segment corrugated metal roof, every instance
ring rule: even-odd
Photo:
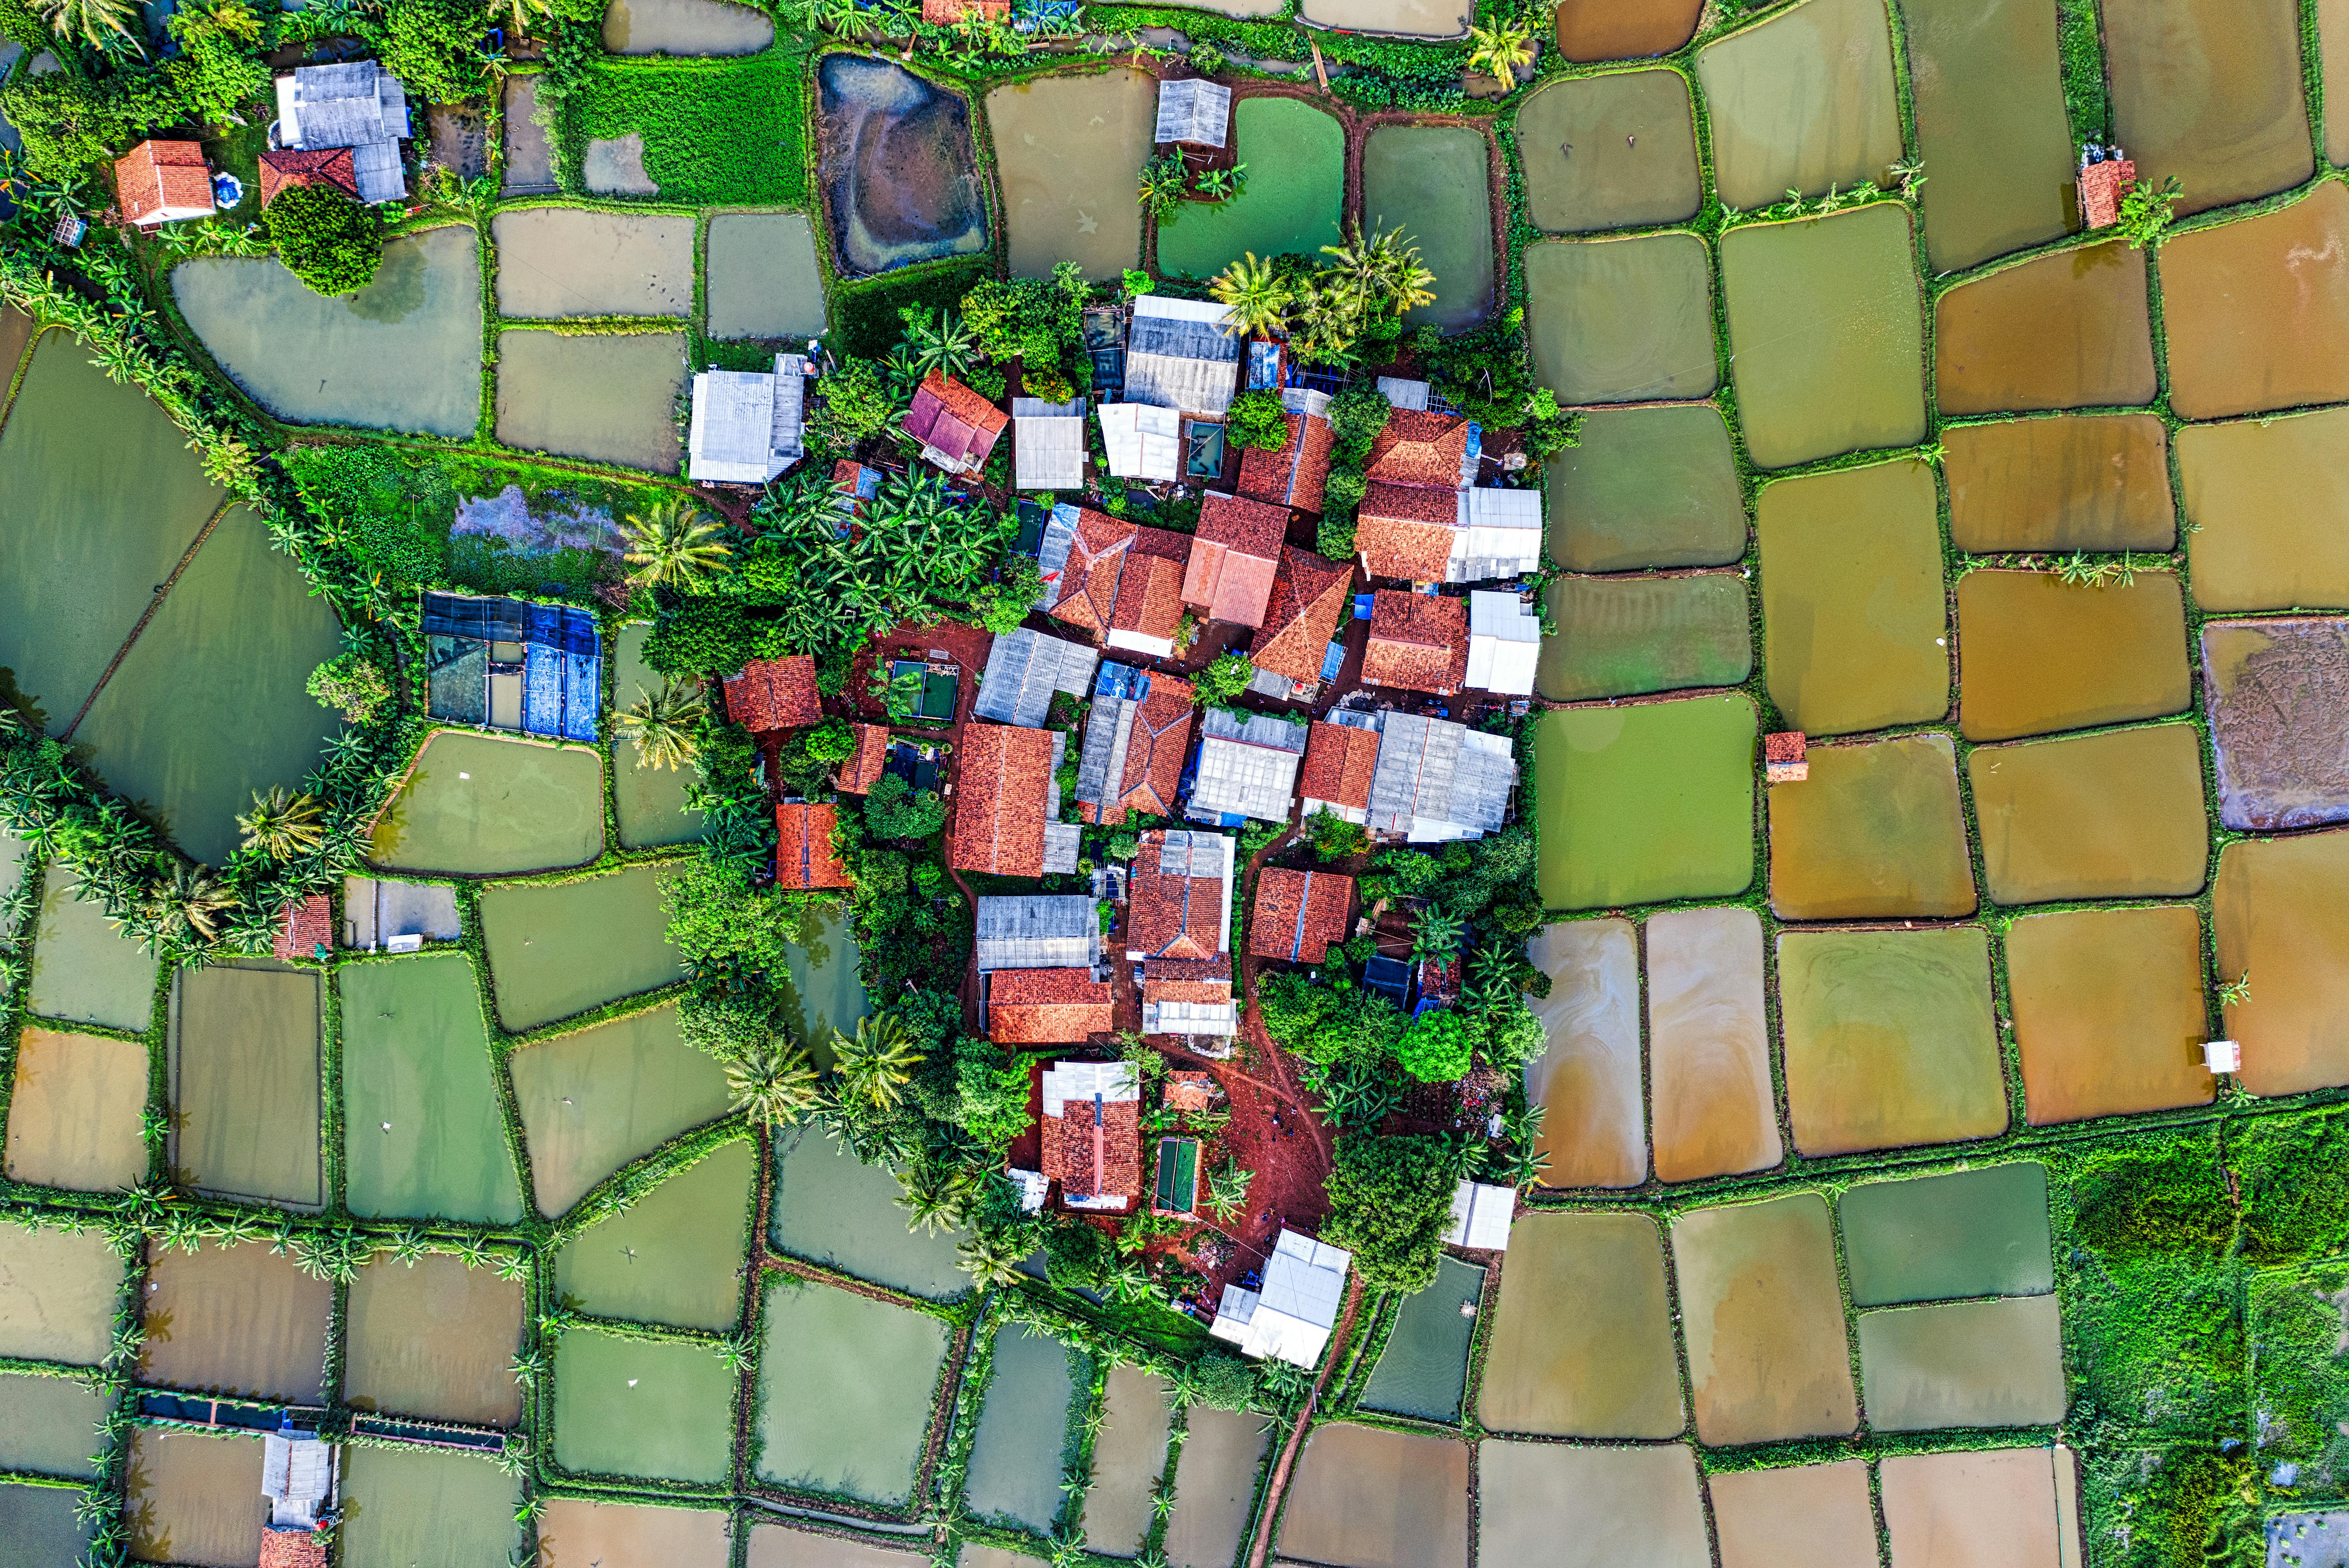
[[[1090,968],[1100,960],[1100,931],[1096,903],[1085,895],[1029,895],[1021,896],[984,896],[977,899],[976,938],[978,968],[985,970],[1013,968]]]
[[[976,717],[1036,729],[1045,724],[1055,690],[1081,698],[1087,693],[1101,654],[1093,647],[1051,637],[1023,626],[994,639],[974,707]]]
[[[1137,402],[1104,405],[1098,410],[1108,463],[1112,477],[1139,479],[1148,481],[1169,481],[1177,478],[1180,461],[1180,414],[1172,407]]]
[[[1230,88],[1202,78],[1161,82],[1154,136],[1154,143],[1184,142],[1220,149],[1225,145],[1230,116],[1231,95]]]

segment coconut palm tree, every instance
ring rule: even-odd
[[[1433,303],[1434,296],[1425,286],[1435,280],[1433,273],[1419,263],[1419,250],[1399,228],[1373,232],[1366,238],[1357,225],[1343,244],[1322,247],[1322,253],[1331,258],[1329,269],[1338,290],[1349,295],[1365,315],[1390,314],[1398,317],[1412,307]]]
[[[204,866],[180,863],[149,892],[140,912],[155,933],[168,939],[192,936],[206,945],[217,938],[221,914],[237,903],[234,895]]]
[[[761,1126],[769,1128],[793,1125],[822,1105],[823,1094],[819,1078],[805,1050],[796,1046],[758,1046],[726,1064],[726,1079],[731,1105]]]
[[[667,495],[642,512],[628,514],[621,526],[626,548],[623,558],[636,568],[630,580],[641,585],[665,584],[690,591],[731,554],[730,548],[717,538],[721,526],[683,498]]]
[[[1516,85],[1514,73],[1518,67],[1531,64],[1535,57],[1532,24],[1522,19],[1515,18],[1470,28],[1468,67],[1472,72],[1490,72],[1503,94],[1512,90]]]
[[[291,792],[283,786],[274,786],[265,794],[255,791],[253,810],[235,818],[245,849],[258,851],[280,861],[318,848],[325,839],[319,803],[311,794]]]
[[[1019,1277],[1019,1267],[1032,1248],[1016,1230],[999,1227],[986,1227],[974,1232],[957,1246],[958,1265],[972,1277],[974,1287],[981,1289],[1012,1284]]]
[[[127,22],[138,10],[129,0],[47,0],[40,9],[57,36],[103,50],[109,43],[137,45],[137,37]]]
[[[899,1171],[897,1179],[903,1191],[895,1202],[909,1212],[907,1231],[926,1233],[959,1229],[968,1222],[978,1185],[968,1168],[924,1159]]]
[[[1210,293],[1216,302],[1230,307],[1227,333],[1241,335],[1278,336],[1284,333],[1294,293],[1287,280],[1278,275],[1270,260],[1260,260],[1250,251],[1210,282]]]
[[[959,318],[941,308],[933,321],[916,319],[908,325],[904,341],[916,371],[925,376],[934,368],[950,377],[962,377],[979,362],[975,335]]]
[[[617,716],[618,732],[635,745],[639,766],[672,769],[692,760],[698,752],[698,727],[707,715],[707,702],[698,683],[671,678],[657,692],[648,693],[640,688],[637,701]]]
[[[893,1014],[860,1019],[854,1037],[833,1031],[834,1072],[843,1100],[878,1110],[889,1110],[901,1102],[913,1068],[926,1057],[916,1048],[902,1020]]]

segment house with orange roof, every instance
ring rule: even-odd
[[[1237,841],[1227,835],[1181,830],[1154,830],[1142,834],[1129,885],[1125,942],[1128,959],[1142,965],[1143,1032],[1209,1038],[1232,1037],[1238,1031],[1237,1010],[1232,988],[1230,938]]]
[[[1195,696],[1192,684],[1177,677],[1112,663],[1102,665],[1088,715],[1074,794],[1081,821],[1107,825],[1122,824],[1132,811],[1173,818],[1191,739]]]
[[[1481,461],[1481,428],[1459,416],[1419,407],[1397,407],[1375,441],[1365,468],[1366,490],[1357,514],[1356,548],[1371,575],[1418,583],[1468,583],[1518,576],[1540,568],[1542,538],[1540,491],[1475,486]]]
[[[1077,1044],[1113,1029],[1112,985],[1085,968],[1030,968],[990,971],[981,976],[980,1031],[999,1045]]]
[[[1355,879],[1328,872],[1265,867],[1257,872],[1253,912],[1248,923],[1249,953],[1260,957],[1312,965],[1322,964],[1331,944],[1344,942],[1354,910]]]
[[[835,776],[835,785],[843,794],[866,795],[885,773],[892,737],[889,728],[884,725],[856,724],[851,727],[856,740],[856,751],[840,768]]]
[[[1370,480],[1357,511],[1356,549],[1368,572],[1374,577],[1413,583],[1440,583],[1446,577],[1460,505],[1457,490]]]
[[[1318,514],[1324,507],[1326,484],[1335,441],[1326,415],[1329,395],[1310,388],[1287,388],[1279,394],[1286,407],[1287,439],[1278,451],[1243,450],[1237,492],[1250,500]]]
[[[1040,1074],[1041,1175],[1060,1186],[1063,1206],[1082,1211],[1124,1212],[1142,1195],[1143,1183],[1139,1074],[1131,1063],[1061,1061]]]
[[[140,142],[116,162],[114,170],[119,207],[124,221],[142,228],[152,228],[164,223],[212,216],[216,212],[211,170],[199,144],[192,141],[150,139]]]
[[[1182,590],[1183,602],[1208,618],[1253,628],[1262,626],[1284,542],[1288,518],[1287,508],[1219,492],[1206,495],[1195,531],[1192,537]]]
[[[991,874],[1033,877],[1075,871],[1081,829],[1076,824],[1060,822],[1061,799],[1057,777],[1068,738],[1061,732],[973,722],[965,725],[956,758],[955,808],[947,859],[953,869]]]
[[[902,427],[904,433],[920,443],[922,459],[950,474],[981,474],[997,440],[1009,425],[1009,416],[969,387],[934,368],[917,387]]]
[[[781,801],[775,809],[778,840],[775,861],[776,886],[790,891],[846,889],[854,885],[833,844],[838,809],[832,804],[802,801]]]
[[[1269,593],[1266,614],[1250,651],[1251,661],[1258,670],[1269,670],[1301,683],[1319,679],[1329,646],[1335,639],[1351,597],[1352,567],[1291,547],[1284,547]]]
[[[1298,785],[1304,819],[1324,810],[1356,824],[1365,823],[1381,740],[1372,716],[1341,711],[1331,714],[1330,722],[1312,723]]]
[[[1464,604],[1459,599],[1382,590],[1374,594],[1373,610],[1361,677],[1363,684],[1450,696],[1461,690],[1468,662],[1469,630]]]
[[[260,198],[264,211],[283,191],[323,184],[339,191],[356,201],[360,196],[353,150],[347,147],[305,150],[265,150],[259,157]]]
[[[1179,532],[1139,526],[1090,509],[1064,503],[1055,506],[1040,548],[1039,563],[1046,583],[1046,615],[1087,633],[1095,643],[1152,656],[1172,658],[1183,615],[1182,590],[1192,541]]]
[[[2091,231],[2114,225],[2118,220],[2121,200],[2135,184],[2135,163],[2120,155],[2120,149],[2093,146],[2084,150],[2076,180],[2077,197],[2085,227]]]
[[[819,723],[823,715],[812,655],[794,655],[753,661],[723,683],[727,715],[755,735],[772,733]]]

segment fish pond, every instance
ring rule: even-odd
[[[1206,279],[1247,251],[1264,259],[1289,253],[1316,254],[1322,245],[1339,243],[1345,181],[1345,133],[1336,119],[1302,100],[1278,97],[1256,97],[1238,99],[1234,111],[1234,140],[1239,160],[1254,160],[1243,193],[1219,203],[1184,202],[1176,216],[1156,225],[1157,260],[1161,273]]]
[[[5,1173],[9,1180],[35,1185],[85,1191],[122,1190],[145,1180],[149,1161],[140,1121],[149,1091],[150,1055],[145,1045],[26,1026],[18,1036],[6,1118]]]
[[[1308,1438],[1284,1503],[1278,1542],[1284,1555],[1359,1568],[1467,1568],[1469,1449],[1454,1439],[1343,1423],[1317,1427]]]
[[[336,976],[342,1008],[345,1201],[355,1213],[369,1216],[416,1215],[512,1225],[522,1217],[521,1193],[499,1100],[496,1069],[471,965],[461,954],[432,954],[347,966]]]
[[[207,1243],[190,1253],[150,1244],[139,1367],[140,1379],[200,1391],[309,1404],[323,1403],[327,1331],[336,1295],[333,1281],[311,1277],[294,1258],[256,1241],[233,1244]]]
[[[740,1141],[727,1144],[653,1190],[620,1214],[597,1220],[565,1241],[554,1258],[557,1296],[592,1315],[711,1330],[730,1330],[740,1317],[741,1284],[757,1164],[754,1147]]]
[[[220,1435],[142,1427],[132,1429],[126,1482],[126,1517],[130,1528],[131,1556],[141,1562],[199,1564],[252,1564],[258,1562],[270,1504],[261,1491],[263,1445],[257,1437]]]
[[[1240,1536],[1253,1509],[1257,1472],[1268,1442],[1261,1419],[1249,1413],[1232,1413],[1194,1405],[1186,1415],[1186,1437],[1176,1463],[1174,1503],[1163,1548],[1170,1568],[1230,1568],[1241,1547]]]
[[[1710,264],[1703,242],[1687,234],[1658,234],[1624,239],[1549,241],[1527,247],[1524,255],[1527,320],[1537,374],[1563,404],[1587,404],[1707,397],[1719,384],[1713,337]]]
[[[474,1568],[508,1560],[516,1551],[518,1532],[514,1513],[521,1483],[488,1458],[439,1449],[353,1446],[347,1460],[343,1488],[344,1519],[336,1535],[342,1568]]]
[[[726,1568],[730,1562],[729,1513],[721,1509],[654,1506],[571,1498],[549,1499],[537,1522],[536,1534],[542,1561],[566,1568],[570,1565],[657,1563],[668,1568]]]
[[[1562,0],[1556,9],[1556,35],[1558,51],[1568,60],[1585,63],[1671,53],[1692,37],[1702,9],[1702,0]]]
[[[368,858],[388,869],[468,875],[506,873],[575,865],[594,859],[604,850],[602,762],[592,749],[445,731],[431,738],[375,825]]]
[[[1706,1480],[1723,1568],[1877,1568],[1879,1557],[1868,1463],[1860,1459],[1826,1463],[1713,1472]]]
[[[957,1264],[954,1234],[911,1232],[896,1202],[902,1190],[888,1167],[864,1164],[842,1143],[809,1129],[795,1135],[778,1154],[771,1222],[772,1243],[778,1250],[890,1288],[929,1297],[957,1296],[968,1288],[969,1279]]]
[[[34,949],[29,1002],[31,1010],[43,1017],[132,1031],[146,1031],[154,1016],[160,964],[130,937],[112,926],[99,904],[83,900],[71,875],[54,864],[46,871]]]
[[[2145,253],[2116,241],[2030,260],[1950,290],[1936,303],[1936,397],[1944,416],[2149,403],[2158,388],[2149,328]]]
[[[1707,1568],[1710,1563],[1701,1485],[1693,1455],[1684,1444],[1619,1448],[1486,1441],[1477,1449],[1480,1563],[1543,1563],[1565,1568]]]
[[[1404,1298],[1380,1358],[1361,1396],[1367,1408],[1445,1423],[1457,1421],[1467,1372],[1469,1352],[1485,1278],[1484,1270],[1446,1256],[1439,1260],[1436,1280],[1423,1290]]]
[[[2063,1568],[2078,1562],[2079,1522],[2075,1458],[2061,1444],[1967,1452],[1899,1455],[1885,1458],[1878,1466],[1881,1506],[1892,1568]]]
[[[2209,1103],[2217,1092],[2199,1049],[2209,1034],[2201,982],[2201,923],[2189,906],[2081,910],[2032,915],[2013,922],[2006,934],[2005,955],[2028,1119],[2033,1126]]]
[[[1980,833],[1989,896],[2009,905],[2072,898],[2193,896],[2206,881],[2209,823],[2203,789],[2199,739],[2190,724],[2174,723],[2064,738],[1974,748],[1968,757],[1968,773]]]
[[[600,1181],[678,1134],[722,1116],[729,1108],[722,1068],[716,1059],[685,1044],[678,1036],[675,1006],[664,1006],[517,1049],[509,1062],[531,1163],[533,1198],[542,1214],[564,1213]]]
[[[1592,908],[1683,897],[1726,896],[1743,892],[1753,877],[1754,751],[1758,717],[1749,698],[1734,695],[1616,707],[1551,710],[1537,722],[1534,763],[1545,821],[1539,882],[1544,903],[1557,908]]]
[[[564,882],[505,884],[483,892],[479,909],[501,1024],[516,1032],[537,1027],[633,994],[675,983],[685,977],[676,950],[668,944],[658,869],[638,865],[613,873]]]
[[[1952,542],[1964,552],[2168,551],[2177,537],[2165,426],[2154,415],[2085,416],[2061,414],[2048,418],[1953,426],[1942,431]],[[2182,431],[2178,447],[2189,498],[2195,494],[2194,440],[2212,428]],[[2208,492],[2218,507],[2239,491],[2234,474]],[[2209,605],[2198,535],[2195,560],[2198,598]]]
[[[823,334],[827,325],[826,306],[813,228],[806,214],[789,212],[731,212],[713,214],[708,222],[706,262],[708,331],[715,338],[793,339]]]
[[[1168,1387],[1164,1380],[1133,1367],[1112,1367],[1106,1377],[1102,1425],[1092,1454],[1092,1480],[1084,1498],[1082,1522],[1088,1542],[1097,1550],[1121,1555],[1137,1554],[1155,1515],[1152,1501],[1164,1470],[1171,1420]]]
[[[320,1130],[321,980],[317,974],[246,961],[183,971],[177,984],[171,1037],[170,1082],[175,1116],[169,1154],[182,1181],[207,1194],[315,1208],[326,1202]]]
[[[1526,217],[1537,228],[1557,233],[1679,223],[1695,215],[1701,203],[1701,181],[1687,80],[1677,71],[1655,70],[1568,79],[1547,85],[1527,97],[1518,110],[1515,129],[1524,182]]]
[[[774,20],[761,9],[718,0],[611,0],[602,20],[602,39],[606,51],[618,55],[732,56],[756,54],[767,48],[775,39]]]
[[[1753,651],[1747,584],[1742,574],[1723,573],[1664,576],[1555,577],[1544,592],[1554,624],[1570,629],[1569,634],[1544,639],[1536,677],[1537,690],[1553,701],[1578,701],[1680,689],[1741,686],[1753,670]]]
[[[629,850],[663,847],[698,840],[706,829],[701,814],[688,804],[688,791],[698,775],[690,765],[670,768],[651,766],[632,744],[614,747],[615,794],[620,843]],[[622,629],[618,641],[613,696],[616,708],[622,711],[664,688],[665,680],[643,661],[642,651],[652,628],[640,622]]]
[[[1764,939],[1759,917],[1750,909],[1671,910],[1647,921],[1647,1007],[1654,1165],[1659,1180],[1676,1182],[1777,1166],[1785,1154],[1775,1112],[1764,985]]]
[[[1960,917],[1971,913],[1978,904],[1961,799],[1954,744],[1947,735],[1927,733],[1868,743],[1811,748],[1806,782],[1773,789],[1768,795],[1772,909],[1784,920],[1836,920]]]
[[[1477,1418],[1485,1430],[1577,1438],[1662,1439],[1679,1436],[1686,1427],[1661,1236],[1653,1219],[1637,1212],[1534,1212],[1518,1219],[1511,1233],[1478,1396]]]
[[[2104,34],[2112,102],[2112,139],[2130,150],[2140,180],[2157,187],[2174,176],[2182,185],[2181,212],[2190,213],[2282,190],[2308,178],[2314,166],[2301,72],[2301,9],[2289,0],[2150,0],[2121,8]]]
[[[2199,420],[2349,399],[2349,191],[2334,180],[2278,211],[2182,235],[2161,249],[2159,260],[2172,410],[2182,418]]]
[[[11,1222],[0,1224],[0,1356],[95,1366],[108,1355],[112,1318],[122,1290],[126,1267],[104,1235],[36,1229]]]
[[[91,1391],[78,1377],[26,1374],[0,1374],[0,1465],[10,1470],[97,1480],[101,1468],[91,1464],[93,1452],[103,1445],[98,1428],[116,1403],[113,1396]]]
[[[1558,453],[1545,469],[1549,549],[1568,573],[1607,573],[1634,569],[1716,566],[1736,562],[1745,552],[1747,526],[1729,432],[1718,410],[1707,405],[1590,410],[1584,415],[1578,444]]]
[[[1488,313],[1493,302],[1495,271],[1490,174],[1491,145],[1483,132],[1467,127],[1387,126],[1373,129],[1361,151],[1364,229],[1402,228],[1420,248],[1422,263],[1434,274],[1433,303],[1414,307],[1405,315],[1405,325],[1433,324],[1448,334],[1474,325]]]
[[[1716,184],[1722,201],[1744,211],[1768,205],[1795,190],[1809,196],[1877,179],[1903,154],[1889,32],[1885,9],[1871,0],[1808,0],[1699,51],[1695,69],[1710,111]]]
[[[1899,13],[1905,26],[1916,102],[1920,158],[1932,171],[1921,191],[1928,261],[1936,272],[1953,272],[2064,234],[2071,223],[2072,138],[2064,101],[2056,11],[2022,0],[1914,0]]]
[[[939,1318],[843,1289],[784,1279],[771,1286],[765,1306],[761,1378],[757,1412],[758,1470],[761,1479],[790,1489],[850,1495],[884,1507],[898,1507],[909,1497],[929,1427],[938,1375],[948,1347],[949,1328]]]
[[[535,318],[688,315],[694,302],[695,221],[688,215],[618,213],[558,207],[532,207],[502,212],[492,222],[498,263],[495,294],[499,313],[505,317]]]
[[[991,1378],[986,1390],[970,1459],[964,1496],[967,1505],[980,1517],[997,1519],[1040,1534],[1050,1533],[1060,1507],[1063,1454],[1069,1438],[1069,1408],[1074,1390],[1072,1353],[1057,1339],[1009,1324],[994,1332]]]
[[[432,1253],[409,1262],[380,1253],[358,1271],[348,1288],[343,1395],[354,1408],[478,1424],[511,1427],[523,1417],[523,1395],[511,1368],[523,1339],[524,1291],[521,1282],[503,1279],[492,1266],[470,1267],[454,1253]]]
[[[2046,1293],[2054,1288],[2045,1168],[2025,1160],[1944,1175],[1859,1183],[1847,1190],[1837,1205],[1853,1302],[1861,1307],[1950,1298]]]
[[[2349,891],[2349,830],[2229,843],[2220,853],[2212,909],[2219,975],[2234,978],[2257,968],[2259,983],[2242,1001],[2225,1006],[2226,1036],[2245,1045],[2241,1084],[2256,1094],[2278,1096],[2349,1081],[2349,1045],[2345,1047],[2336,1023],[2349,1006],[2349,928],[2335,916]]]
[[[1857,1320],[1863,1391],[1872,1429],[1884,1431],[2048,1425],[2063,1419],[2066,1408],[2058,1305],[2054,1295],[1997,1300],[1947,1303],[1860,1313]]]
[[[1696,1210],[1681,1214],[1671,1230],[1697,1433],[1710,1446],[1849,1433],[1857,1424],[1827,1206],[1816,1193],[1799,1193],[1761,1202]]]
[[[711,1345],[679,1342],[657,1343],[575,1327],[563,1335],[554,1357],[554,1463],[572,1473],[640,1477],[703,1484],[724,1483],[731,1474],[732,1413],[740,1378]]]
[[[679,472],[681,446],[676,411],[686,387],[686,338],[673,334],[573,335],[549,330],[515,329],[502,332],[497,341],[496,437],[506,446],[668,474]]]
[[[2325,410],[2309,414],[2188,428],[2178,433],[2177,449],[2187,515],[2196,526],[2186,541],[2197,605],[2205,611],[2258,611],[2303,607],[2349,607],[2349,479],[2333,461],[2349,442],[2349,410]]]
[[[1152,152],[1156,96],[1155,81],[1136,70],[1113,69],[1092,74],[1050,76],[999,88],[988,93],[985,105],[1003,198],[1009,271],[1015,277],[1048,277],[1061,261],[1075,261],[1090,279],[1110,279],[1140,263],[1143,223],[1139,205],[1125,197]]]
[[[1960,725],[1968,740],[1988,741],[2172,714],[2187,708],[2190,692],[2181,583],[2173,573],[2139,573],[2130,583],[2085,587],[2067,584],[2053,573],[1984,569],[1971,573],[1959,581],[1955,597],[1961,650]]]
[[[986,250],[989,242],[988,203],[972,142],[969,108],[961,98],[887,60],[839,52],[825,56],[817,69],[819,105],[817,179],[823,191],[839,273],[852,276],[874,274],[910,264]]]

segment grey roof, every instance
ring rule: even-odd
[[[305,150],[352,148],[361,201],[372,203],[403,198],[407,192],[397,142],[412,135],[406,93],[396,77],[373,60],[302,67],[277,79],[278,139],[285,148]]]
[[[1012,968],[1076,968],[1094,966],[1100,956],[1100,927],[1095,901],[1083,895],[1024,895],[1020,896],[983,896],[977,900],[976,923],[978,966],[981,971]]]
[[[1038,554],[1039,572],[1043,580],[1033,609],[1048,610],[1059,597],[1062,585],[1056,578],[1064,568],[1074,540],[1080,509],[1065,501],[1054,505],[1040,540]]]
[[[1185,142],[1220,149],[1226,144],[1232,94],[1229,88],[1203,78],[1161,82],[1154,139],[1156,143]]]
[[[1289,814],[1297,775],[1309,732],[1306,725],[1267,715],[1249,715],[1244,720],[1224,709],[1210,709],[1205,714],[1195,780],[1187,810],[1194,820],[1208,820],[1227,812],[1271,821],[1285,820]]]
[[[1367,825],[1375,832],[1410,834],[1415,823],[1450,823],[1476,834],[1498,830],[1505,820],[1508,795],[1516,781],[1516,764],[1505,738],[1475,735],[1458,723],[1398,712],[1380,715],[1381,744],[1371,789]]]
[[[1073,490],[1082,488],[1085,452],[1084,398],[1080,397],[1060,405],[1026,397],[1013,399],[1015,487],[1023,490]]]
[[[1096,696],[1086,725],[1074,794],[1078,803],[1102,806],[1112,790],[1112,780],[1122,783],[1133,725],[1140,704],[1133,699]]]
[[[1225,331],[1227,311],[1219,304],[1146,295],[1135,302],[1129,333],[1124,399],[1204,415],[1221,415],[1227,410],[1237,391],[1241,349],[1240,338]]]
[[[1081,699],[1088,692],[1100,655],[1099,649],[1049,636],[1024,627],[994,639],[974,707],[974,716],[992,722],[1040,728],[1048,717],[1053,692],[1061,691]]]
[[[1398,410],[1427,410],[1432,388],[1428,381],[1381,376],[1376,380],[1377,390]]]
[[[1044,874],[1071,874],[1076,872],[1081,850],[1081,828],[1076,823],[1047,822],[1043,830],[1043,854],[1041,870]]]
[[[689,439],[689,479],[759,485],[771,480],[802,457],[803,358],[793,355],[780,355],[774,374],[711,370],[694,377]]]

